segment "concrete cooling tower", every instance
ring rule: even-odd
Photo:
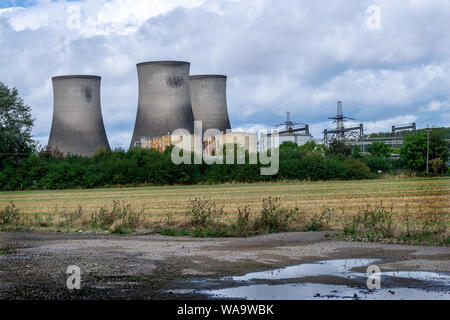
[[[226,85],[227,77],[220,75],[195,75],[190,77],[190,93],[193,113],[195,121],[202,121],[203,132],[211,128],[219,129],[224,133],[227,129],[231,129],[227,108],[226,93]]]
[[[90,156],[97,152],[101,147],[109,149],[109,145],[104,126],[101,109],[100,96],[100,89],[101,77],[96,76],[78,75],[70,75],[67,76],[52,77],[54,98],[53,120],[48,145],[56,148],[64,154],[70,153],[85,156]]]
[[[143,138],[147,140],[151,138],[169,135],[176,129],[185,129],[193,134],[194,123],[189,90],[189,77],[190,63],[178,61],[156,61],[137,64],[139,88],[138,106],[134,131],[130,147],[134,147],[136,142],[140,141]]]

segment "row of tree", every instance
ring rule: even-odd
[[[133,148],[128,151],[118,150],[112,151],[102,150],[92,157],[68,156],[64,157],[54,156],[55,152],[44,150],[37,154],[32,154],[19,161],[3,161],[0,173],[0,189],[5,190],[46,189],[86,188],[120,185],[153,185],[194,184],[200,183],[213,184],[231,182],[249,182],[291,180],[367,179],[375,177],[368,167],[360,161],[356,159],[337,157],[327,157],[318,151],[306,152],[287,143],[280,146],[279,172],[274,176],[264,176],[260,174],[260,170],[263,166],[258,160],[258,164],[237,164],[235,159],[234,164],[205,164],[191,165],[187,164],[175,165],[171,158],[172,146],[164,152],[150,149]]]
[[[378,141],[369,146],[367,154],[362,154],[358,146],[353,147],[341,141],[333,141],[328,147],[311,142],[301,146],[287,142],[280,146],[280,160],[278,174],[271,176],[260,176],[261,164],[229,165],[208,165],[204,163],[200,165],[175,165],[170,158],[171,147],[164,152],[134,148],[128,151],[118,150],[113,151],[101,150],[94,157],[65,156],[56,150],[49,148],[39,149],[32,139],[31,132],[33,121],[30,108],[24,104],[16,89],[9,89],[0,82],[0,190],[87,188],[116,185],[164,184],[180,184],[273,181],[279,180],[364,179],[375,177],[375,172],[395,172],[399,170],[424,171],[426,166],[427,140],[427,132],[421,129],[414,135],[407,135],[401,149],[396,150]],[[429,148],[430,169],[437,175],[447,172],[448,147],[440,132],[436,130],[430,133]],[[392,153],[400,153],[400,159],[391,159]]]

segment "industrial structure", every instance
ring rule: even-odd
[[[135,125],[130,147],[133,147],[142,140],[169,135],[176,129],[184,129],[193,134],[194,122],[189,89],[189,77],[190,63],[179,61],[155,61],[153,62],[146,62],[137,64],[139,88],[138,106]]]
[[[197,121],[202,121],[202,129],[204,133],[209,129],[217,129],[224,133],[227,129],[231,129],[230,121],[228,115],[226,95],[226,87],[227,77],[222,75],[195,75],[190,77],[189,85],[190,89],[190,95],[194,120]]]
[[[403,143],[404,137],[399,137],[399,133],[402,132],[409,131],[414,135],[416,132],[416,123],[411,123],[413,124],[403,125],[396,125],[398,126],[393,125],[392,127],[391,140],[383,142],[389,144],[393,147],[400,147]]]
[[[279,133],[280,139],[280,143],[287,141],[293,142],[299,145],[303,145],[307,142],[312,140],[312,136],[310,135],[309,126],[308,124],[300,124],[295,122],[291,120],[290,116],[290,112],[287,112],[287,117],[285,122],[279,124],[277,127],[284,126],[284,128]]]
[[[291,142],[302,145],[310,141],[327,144],[335,140],[344,141],[351,145],[361,145],[363,154],[366,146],[378,141],[398,147],[402,144],[404,138],[398,135],[400,131],[411,130],[414,135],[416,131],[416,124],[392,126],[392,134],[387,133],[386,137],[374,137],[365,139],[363,123],[352,127],[345,127],[345,121],[355,119],[343,116],[341,100],[337,104],[337,115],[331,118],[336,124],[336,128],[331,130],[324,129],[324,141],[312,138],[309,125],[293,122],[288,111],[286,120],[273,128],[255,133],[241,132],[232,132],[228,112],[226,92],[227,86],[227,75],[189,75],[190,63],[181,61],[152,61],[137,64],[139,94],[135,125],[130,147],[148,148],[163,151],[169,146],[178,145],[186,139],[201,140],[201,148],[206,155],[213,156],[224,146],[231,143],[240,145],[250,152],[264,151],[278,146],[284,142]],[[91,156],[101,148],[110,149],[101,113],[100,92],[101,77],[86,75],[53,76],[54,105],[52,125],[48,145],[66,154],[76,154],[84,156]],[[171,136],[176,129],[185,129],[181,135]],[[201,122],[201,132],[197,129]],[[205,134],[210,128],[215,130]]]
[[[279,144],[286,142],[292,142],[300,146],[310,141],[313,141],[313,137],[310,135],[309,126],[308,124],[300,124],[291,120],[290,113],[291,112],[287,112],[287,116],[285,121],[275,126],[278,137]],[[273,132],[269,131],[266,133],[261,133],[258,135],[260,138],[260,151],[265,151],[274,147],[279,147],[272,145],[273,141],[272,136]]]
[[[334,120],[336,124],[336,129],[332,130],[324,129],[324,143],[328,145],[331,141],[338,140],[342,141],[349,140],[357,143],[361,143],[364,153],[364,129],[363,124],[353,127],[345,127],[344,122],[348,120],[354,120],[353,118],[345,117],[342,110],[342,102],[338,100],[337,107],[337,115],[328,119]]]
[[[50,135],[48,145],[58,150],[64,154],[75,154],[85,156],[91,156],[101,148],[109,149],[109,145],[106,134],[101,110],[100,91],[101,77],[97,76],[83,75],[70,75],[66,76],[58,76],[52,78],[53,86],[54,102],[53,117]]]
[[[393,125],[392,128],[392,136],[396,136],[397,133],[401,131],[410,130],[411,130],[412,134],[414,135],[416,132],[416,123],[413,123],[409,125],[397,126]]]
[[[218,135],[214,135],[204,138],[203,151],[206,156],[212,156],[221,155],[224,147],[231,144],[233,145],[237,145],[241,148],[246,151],[250,154],[256,154],[258,150],[258,137],[256,133],[246,132],[230,132],[229,132]]]

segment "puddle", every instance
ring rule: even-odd
[[[445,284],[450,286],[450,275],[435,272],[417,271],[392,271],[390,272],[381,272],[380,275],[383,276],[388,276],[400,278],[406,278],[420,280],[425,281],[442,282]]]
[[[208,291],[202,292],[211,295],[216,298],[230,298],[254,300],[312,300],[321,299],[334,300],[351,299],[374,300],[418,300],[450,300],[450,294],[448,291],[444,292],[436,291],[427,291],[411,288],[382,289],[373,291],[363,290],[342,285],[334,285],[311,283],[303,283],[299,284],[271,285],[253,285]]]
[[[368,290],[366,286],[367,276],[365,267],[379,263],[382,259],[343,259],[341,260],[326,260],[267,271],[250,273],[240,276],[223,278],[222,281],[235,282],[237,286],[231,288],[200,291],[203,293],[218,298],[233,298],[254,300],[256,299],[269,300],[273,299],[288,300],[333,299],[381,299],[385,300],[390,299],[400,300],[405,299],[409,300],[416,299],[429,299],[450,300],[450,274],[441,272],[405,271],[381,272],[381,289],[372,291]],[[306,283],[300,282],[303,277],[319,277],[322,276],[329,276],[348,279],[357,279],[358,286],[352,286],[321,283],[310,283],[311,279]],[[293,283],[281,284],[260,284],[265,280],[271,281],[292,279]],[[412,280],[411,283],[415,283],[417,287],[412,288],[405,284],[405,278]],[[364,267],[363,272],[353,271],[359,267]],[[422,282],[423,286],[418,287],[415,280]],[[255,280],[258,284],[252,284]]]
[[[353,272],[351,270],[358,267],[368,266],[380,261],[380,259],[343,259],[341,260],[332,260],[320,261],[310,264],[305,264],[267,271],[251,273],[239,277],[223,278],[226,280],[240,281],[261,280],[279,280],[300,278],[310,276],[339,276],[348,278],[361,277],[366,274]]]

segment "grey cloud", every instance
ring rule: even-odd
[[[137,103],[137,80],[135,63],[147,60],[173,59],[191,61],[191,73],[220,73],[228,75],[228,103],[232,127],[251,127],[256,124],[271,126],[283,120],[287,111],[291,111],[297,121],[319,125],[331,125],[326,119],[334,113],[337,100],[343,100],[345,113],[356,118],[371,121],[370,130],[382,129],[381,123],[399,117],[425,119],[431,114],[426,107],[433,101],[449,102],[450,37],[447,32],[450,3],[438,0],[422,1],[322,1],[292,0],[286,1],[266,0],[262,1],[208,1],[203,5],[187,9],[179,7],[149,19],[136,26],[136,32],[124,33],[114,31],[123,27],[109,24],[104,35],[97,32],[69,30],[65,27],[63,5],[46,4],[46,10],[55,10],[52,19],[36,30],[25,29],[17,33],[8,22],[12,15],[0,15],[0,80],[8,85],[18,87],[37,119],[34,135],[45,138],[49,133],[51,119],[52,97],[50,78],[55,74],[78,73],[94,73],[102,76],[102,103],[105,126],[112,145],[126,145],[133,128]],[[382,15],[382,29],[376,31],[366,28],[366,8],[374,3],[380,6]],[[86,16],[102,7],[90,2],[82,11]],[[441,124],[448,122],[448,114],[436,119]]]

